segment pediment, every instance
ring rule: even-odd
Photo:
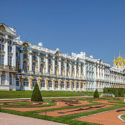
[[[9,27],[4,24],[0,24],[0,31],[1,31],[5,34],[7,34],[14,37],[18,37],[18,36],[15,31],[11,30],[13,29]]]

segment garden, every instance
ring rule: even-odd
[[[99,94],[97,90],[92,94],[94,96],[87,97],[81,96],[78,98],[75,96],[71,98],[70,96],[67,98],[62,98],[62,93],[60,98],[43,98],[42,92],[40,92],[38,86],[34,89],[33,94],[30,95],[31,99],[25,99],[17,100],[13,99],[9,100],[4,100],[4,99],[0,101],[1,111],[2,112],[19,115],[21,116],[32,117],[34,118],[47,120],[72,125],[94,125],[101,124],[112,125],[110,124],[117,125],[121,125],[125,123],[119,119],[117,118],[120,114],[122,119],[125,119],[125,115],[121,115],[121,114],[125,114],[125,105],[124,98],[122,97],[100,97],[100,92]],[[104,90],[104,91],[108,92],[105,90]],[[59,93],[58,96],[59,97]]]

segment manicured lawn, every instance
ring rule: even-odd
[[[120,117],[125,121],[125,114]]]
[[[4,99],[9,98],[30,98],[32,94],[32,91],[0,91],[0,99],[3,99],[6,98]],[[60,97],[75,96],[83,96],[81,94],[77,92],[69,91],[41,91],[42,97]],[[93,96],[93,92],[82,92],[80,93],[85,93],[84,94],[89,96]]]
[[[43,102],[48,103],[46,104],[41,105],[41,104],[36,105],[32,105],[32,102],[26,102],[16,101],[18,102],[15,101],[11,102],[11,105],[2,105],[2,107],[15,107],[19,108],[28,107],[26,108],[33,107],[39,107],[52,106],[57,104],[51,100],[44,100]],[[8,102],[8,104],[9,104],[9,103]]]
[[[79,107],[84,107],[88,106],[97,105],[101,103],[95,102],[94,103],[92,102],[98,99],[88,98],[80,98],[83,100],[88,101],[91,103],[86,105],[70,106],[57,108],[53,109],[55,108],[48,109],[38,110],[38,109],[34,111],[32,111],[22,112],[13,110],[1,109],[1,113],[2,112],[13,114],[29,117],[31,117],[41,119],[52,121],[58,122],[70,125],[96,125],[98,124],[84,122],[75,120],[75,119],[80,117],[82,116],[86,116],[102,112],[107,111],[118,109],[124,107],[124,105],[117,103],[112,105],[112,107],[104,108],[91,111],[88,111],[75,114],[68,115],[64,116],[54,117],[43,115],[39,115],[39,113],[48,111],[52,111],[61,110],[74,108],[78,107],[81,108]],[[51,105],[56,102],[51,101],[54,99],[50,99],[52,100],[44,100],[44,102],[49,103]],[[65,98],[59,100],[71,101],[72,100],[71,98],[63,99]],[[21,102],[14,102],[13,100],[14,103],[22,105],[23,102],[19,101]],[[25,104],[24,106],[21,107],[25,107],[29,104]],[[75,98],[76,100],[80,100],[79,98]],[[7,107],[14,107],[12,106],[16,107],[13,105]],[[125,118],[125,116],[123,116],[121,117]],[[116,101],[120,101],[118,100],[113,100]],[[39,107],[38,104],[37,106]],[[57,100],[56,98],[55,100]],[[110,105],[109,103],[108,105]]]
[[[124,106],[122,105],[118,106],[115,106],[107,108],[97,110],[85,112],[76,114],[74,114],[66,116],[62,116],[54,118],[54,117],[40,115],[36,113],[38,113],[37,111],[25,112],[14,111],[5,109],[3,109],[0,111],[7,113],[19,115],[24,116],[36,118],[40,119],[44,119],[46,120],[58,122],[70,125],[96,125],[98,124],[84,122],[73,120],[76,118],[80,118],[78,117],[90,115],[97,113],[111,110],[116,109],[118,109]],[[60,110],[58,109],[53,109],[56,110]],[[51,108],[50,111],[52,110]]]
[[[119,101],[114,100],[116,101],[110,101],[108,102],[115,103],[125,104],[125,102],[123,101],[117,100]]]

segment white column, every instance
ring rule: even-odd
[[[13,52],[12,61],[12,66],[15,67],[16,67],[16,47],[15,42],[12,48],[12,54]]]
[[[61,75],[61,58],[59,58],[59,75]]]
[[[79,65],[79,78],[81,78],[81,65]]]
[[[32,72],[32,56],[30,52],[29,57],[29,71]]]
[[[72,77],[72,64],[69,64],[70,70],[70,77]]]
[[[65,76],[67,76],[67,60],[64,65],[65,67]]]
[[[40,59],[39,54],[37,58],[38,58],[38,73],[40,73]]]
[[[46,55],[45,62],[46,68],[46,72],[48,75],[48,55]]]
[[[77,75],[76,70],[76,62],[74,66],[75,77],[76,79],[76,73]]]
[[[55,57],[53,57],[52,61],[53,73],[54,75],[55,73]]]
[[[4,65],[7,66],[8,64],[8,41],[6,41],[4,45],[5,45],[4,50],[5,54],[4,59]]]

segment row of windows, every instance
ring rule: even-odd
[[[24,79],[23,82],[24,87],[28,87],[29,86],[29,82],[28,79]],[[43,87],[44,89],[45,85],[45,80],[41,80],[41,87]],[[52,81],[48,81],[48,87],[51,88],[52,88]],[[59,88],[59,84],[58,81],[55,81],[55,88]],[[37,85],[37,80],[33,80],[32,83],[33,88],[35,85],[36,83]],[[66,88],[70,88],[70,83],[68,82],[67,81]],[[19,79],[16,80],[16,85],[19,86]],[[61,88],[64,88],[64,82],[61,82]],[[76,88],[79,88],[80,87],[78,82],[76,85]],[[72,88],[75,88],[75,83],[72,83]],[[81,88],[83,88],[83,82],[81,85]]]

